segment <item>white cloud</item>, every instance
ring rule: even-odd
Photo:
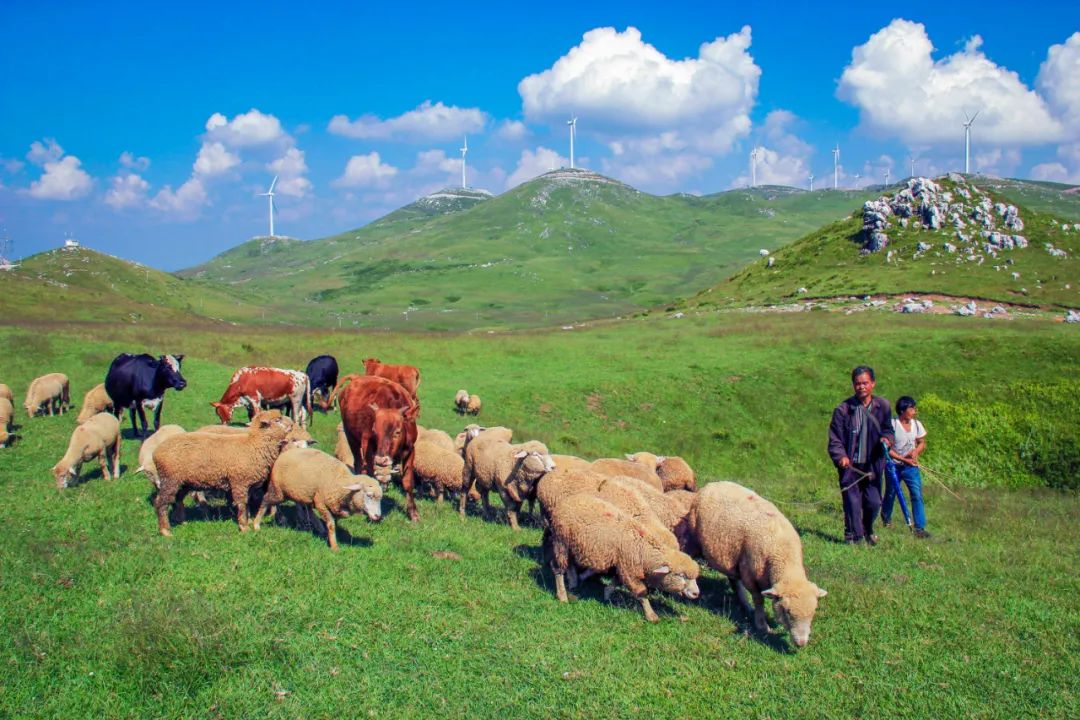
[[[982,173],[1001,176],[1014,176],[1016,171],[1022,160],[1019,150],[1012,148],[1003,148],[997,147],[988,149],[975,153],[973,160],[973,170]]]
[[[81,167],[81,162],[76,156],[67,155],[59,159],[44,162],[44,172],[40,179],[31,183],[28,193],[33,198],[53,200],[72,200],[80,198],[86,195],[92,190],[93,180]]]
[[[1062,121],[1072,137],[1080,136],[1080,31],[1072,34],[1065,43],[1051,46],[1048,51],[1046,61],[1041,65],[1036,84],[1050,106]]]
[[[284,155],[268,164],[267,168],[278,176],[278,182],[275,188],[276,193],[301,198],[306,196],[312,189],[312,183],[303,175],[309,171],[305,159],[305,153],[294,146],[286,150]]]
[[[197,218],[202,207],[208,200],[205,186],[199,177],[193,176],[175,191],[170,186],[166,186],[155,195],[150,201],[151,207],[174,215],[181,219],[192,219]]]
[[[41,166],[51,162],[55,162],[63,156],[64,152],[62,147],[57,143],[55,139],[47,138],[43,143],[39,141],[35,141],[31,144],[31,148],[25,157],[33,164]]]
[[[509,189],[534,178],[555,168],[568,167],[569,163],[568,159],[560,155],[556,151],[543,147],[538,147],[535,151],[529,150],[523,150],[515,169],[506,180],[506,188]]]
[[[228,151],[221,142],[203,142],[193,166],[194,174],[208,177],[224,173],[241,163],[239,156]]]
[[[713,165],[712,158],[697,154],[672,154],[651,162],[623,164],[606,160],[602,162],[603,172],[635,187],[646,188],[669,187],[689,176],[705,171]]]
[[[420,175],[430,175],[438,173],[451,174],[460,174],[461,166],[461,159],[448,157],[443,150],[435,149],[418,152],[414,172]]]
[[[1044,180],[1075,184],[1080,184],[1080,143],[1061,145],[1056,152],[1060,162],[1042,163],[1033,167],[1031,171],[1031,178],[1038,180]]]
[[[802,124],[799,118],[789,111],[778,108],[767,115],[760,131],[760,141],[747,153],[745,173],[739,175],[732,183],[731,187],[747,187],[756,179],[757,185],[780,185],[806,188],[811,170],[811,160],[815,148],[798,137],[795,131]],[[756,150],[756,175],[752,172],[750,154]],[[830,170],[832,157],[830,153]]]
[[[351,138],[366,139],[447,140],[482,131],[488,120],[487,114],[477,108],[463,108],[445,105],[442,101],[433,104],[429,99],[415,109],[393,118],[382,119],[372,114],[364,115],[351,122],[346,115],[337,115],[332,118],[328,127],[329,132]]]
[[[1036,144],[1053,141],[1062,136],[1062,126],[1050,113],[1046,104],[1038,94],[1025,86],[1016,73],[993,63],[980,49],[982,39],[975,35],[961,51],[935,62],[932,57],[933,46],[922,24],[896,19],[853,50],[851,63],[844,69],[837,92],[838,96],[859,108],[863,126],[881,135],[894,136],[909,144],[962,142],[964,112],[980,112],[971,135],[980,142],[1000,144]]]
[[[369,187],[381,185],[398,173],[398,169],[391,165],[382,163],[379,153],[374,151],[366,155],[357,155],[350,158],[347,164],[343,175],[332,182],[333,187]]]
[[[246,113],[238,114],[231,121],[220,113],[214,113],[208,120],[205,126],[207,139],[220,142],[234,148],[249,147],[279,142],[291,143],[291,139],[284,131],[279,120],[275,116],[263,113],[255,108]]]
[[[121,174],[111,178],[112,186],[105,195],[104,202],[117,210],[128,207],[140,205],[146,200],[149,184],[145,179],[134,173]]]
[[[144,156],[135,156],[132,152],[125,151],[120,155],[119,162],[122,167],[138,171],[144,171],[149,168],[151,163],[150,159]]]
[[[747,26],[737,33],[701,44],[698,57],[681,60],[670,59],[654,47],[642,41],[641,34],[634,26],[621,33],[610,27],[589,30],[580,42],[548,70],[527,77],[518,84],[527,120],[562,122],[572,113],[580,116],[579,130],[589,129],[615,139],[625,135],[675,133],[688,138],[684,142],[719,153],[728,150],[733,140],[750,129],[749,113],[756,99],[760,70],[750,55],[751,29]]]
[[[25,163],[13,158],[4,158],[0,157],[0,165],[7,173],[12,174],[17,173],[25,167]]]
[[[498,127],[494,133],[497,138],[508,141],[519,141],[524,139],[529,135],[529,131],[527,127],[523,122],[514,120],[504,120]]]

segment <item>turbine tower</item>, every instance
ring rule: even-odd
[[[968,117],[965,109],[964,114],[966,121],[963,125],[965,132],[965,174],[970,174],[970,168],[969,163],[970,155],[970,129],[980,111],[976,111],[972,116]]]
[[[751,188],[756,187],[756,169],[757,151],[756,147],[752,149],[750,154],[751,164]]]
[[[810,173],[809,178],[809,188],[810,192],[813,192],[813,185],[814,177],[813,173]]]
[[[574,169],[575,166],[574,161],[574,142],[576,131],[576,125],[577,117],[573,117],[566,122],[570,129],[570,168]]]
[[[915,178],[915,168],[916,160],[913,156],[909,156],[910,168],[910,177]]]
[[[840,154],[839,148],[837,143],[833,151],[834,167],[834,190],[838,189],[838,162]]]
[[[889,184],[889,180],[891,172],[890,168],[886,168],[885,171],[884,175],[885,179],[885,183],[884,188],[888,189],[887,188]]]
[[[268,197],[269,215],[269,237],[274,237],[274,217],[275,205],[273,199],[274,195],[273,191],[277,181],[278,177],[276,174],[267,192],[258,194],[257,196],[264,196]]]
[[[467,140],[467,136],[464,136],[464,140],[463,145],[460,149],[462,161],[462,189],[467,189],[466,178],[466,156],[468,151]]]

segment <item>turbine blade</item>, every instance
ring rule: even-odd
[[[275,186],[279,176],[275,175],[275,176],[268,191],[268,195],[269,194],[273,193],[273,190]]]
[[[973,123],[976,118],[981,110],[977,110],[972,116],[969,123]]]

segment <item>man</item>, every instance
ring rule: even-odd
[[[873,522],[881,506],[881,490],[886,458],[882,440],[890,447],[895,443],[890,404],[885,398],[875,397],[873,393],[876,383],[873,369],[867,366],[858,366],[851,373],[854,394],[838,405],[834,411],[829,430],[828,452],[838,470],[845,520],[845,542],[855,545],[864,541],[874,546],[878,539],[873,533]]]

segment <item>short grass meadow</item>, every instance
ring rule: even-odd
[[[370,356],[421,367],[422,424],[454,431],[466,423],[450,409],[459,386],[483,396],[482,423],[513,426],[519,439],[541,439],[555,452],[600,458],[645,449],[684,456],[696,469],[700,482],[732,478],[776,502],[802,533],[809,577],[830,592],[820,606],[809,646],[796,653],[783,634],[758,636],[720,575],[705,570],[697,603],[653,598],[662,622],[650,626],[627,595],[604,604],[599,583],[587,583],[567,606],[556,602],[550,573],[541,563],[536,522],[514,534],[501,518],[460,520],[450,505],[421,499],[419,524],[405,521],[400,491],[391,490],[381,524],[351,517],[340,522],[338,554],[286,504],[279,522],[242,536],[226,510],[192,511],[170,539],[157,536],[149,483],[135,471],[138,441],[124,443],[122,478],[107,482],[88,464],[81,484],[58,493],[48,471],[65,449],[76,416],[16,418],[18,442],[0,452],[0,626],[7,641],[0,655],[0,717],[339,717],[704,718],[736,713],[751,717],[1075,717],[1080,714],[1080,605],[1077,467],[1080,444],[1080,334],[1052,321],[826,313],[701,312],[676,320],[654,317],[561,330],[466,335],[357,333],[161,323],[155,325],[33,324],[0,327],[0,381],[12,386],[19,404],[29,379],[48,370],[68,373],[77,405],[119,351],[183,352],[188,389],[167,396],[162,420],[192,428],[215,421],[211,408],[236,366],[255,363],[300,368],[316,354],[333,353],[346,373]],[[882,529],[877,548],[844,546],[837,482],[823,450],[829,412],[849,392],[849,368],[864,361],[876,366],[880,395],[914,394],[931,437],[925,463],[949,480],[959,500],[927,480],[930,541],[919,541],[900,528]],[[315,417],[313,432],[332,451],[336,414]]]

